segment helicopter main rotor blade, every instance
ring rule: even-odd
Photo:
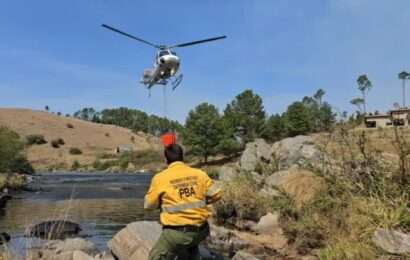
[[[102,27],[113,31],[128,37],[141,42],[149,45],[156,48],[160,48],[160,46],[154,44],[139,38],[132,35],[119,30],[108,25],[104,24],[102,24]]]
[[[171,48],[184,47],[194,45],[203,43],[213,41],[227,38],[227,36],[223,35],[225,36],[222,36],[211,38],[201,40],[190,42],[180,44],[169,47]]]

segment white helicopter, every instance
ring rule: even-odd
[[[190,42],[170,46],[162,45],[157,45],[124,32],[105,24],[102,24],[102,27],[108,29],[146,44],[158,49],[155,59],[154,66],[152,69],[148,69],[144,70],[142,77],[140,82],[146,86],[149,91],[155,85],[167,85],[171,78],[173,78],[171,81],[173,91],[181,83],[183,76],[182,74],[176,75],[178,71],[180,64],[180,59],[176,53],[173,49],[176,48],[189,46],[222,39],[226,38],[226,36],[222,36],[211,38]]]

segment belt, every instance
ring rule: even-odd
[[[163,229],[170,229],[182,232],[198,232],[203,230],[207,228],[209,228],[209,226],[208,222],[205,222],[205,223],[199,226],[191,225],[179,225],[181,226],[165,225],[164,224]]]

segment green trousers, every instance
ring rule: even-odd
[[[151,250],[149,256],[149,260],[199,260],[200,258],[198,245],[202,241],[208,236],[210,231],[208,225],[206,227],[196,232],[184,232],[171,229],[163,229],[163,230],[158,240],[154,246]]]

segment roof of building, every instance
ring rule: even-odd
[[[402,108],[398,109],[394,109],[389,111],[391,113],[410,113],[410,108]]]
[[[369,115],[365,116],[365,119],[373,119],[384,118],[388,118],[392,117],[388,114],[380,114],[378,115]]]

